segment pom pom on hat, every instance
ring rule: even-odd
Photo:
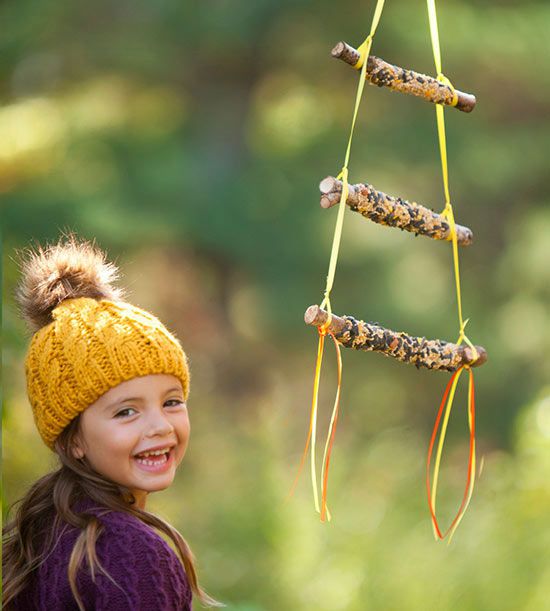
[[[65,240],[60,240],[57,244],[44,247],[38,246],[36,250],[29,249],[24,253],[21,263],[22,281],[16,292],[16,299],[21,308],[21,313],[33,333],[53,320],[52,311],[63,301],[70,298],[87,297],[98,300],[103,299],[118,301],[124,297],[123,291],[111,285],[119,276],[118,268],[113,264],[106,261],[106,256],[94,243],[78,239],[74,234],[69,234]]]

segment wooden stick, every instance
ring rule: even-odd
[[[473,350],[468,346],[451,343],[438,340],[428,340],[423,337],[414,337],[402,332],[397,332],[386,329],[375,323],[367,323],[361,320],[357,320],[351,316],[337,316],[333,314],[330,325],[328,329],[343,346],[366,351],[377,351],[403,362],[413,364],[418,368],[423,367],[429,369],[453,372],[463,365],[475,367],[482,365],[487,359],[487,352],[482,346],[476,346],[478,357],[474,360]],[[328,321],[328,313],[317,305],[312,305],[306,311],[304,317],[306,324],[320,327]]]
[[[453,106],[454,96],[453,89],[435,78],[390,64],[375,56],[369,55],[366,70],[366,79],[372,84],[380,87],[385,86],[393,90],[423,98],[429,102]],[[360,53],[353,47],[342,41],[337,44],[332,50],[332,57],[340,59],[352,66],[356,65],[360,58]],[[467,113],[471,112],[477,103],[474,95],[455,90],[457,97],[456,108]]]
[[[366,183],[360,183],[353,185],[348,185],[348,196],[346,202],[350,209],[378,224],[394,227],[419,235],[423,235],[438,240],[451,240],[451,230],[449,222],[439,214],[419,204],[402,199],[389,196]],[[321,199],[319,204],[324,208],[329,208],[339,203],[343,186],[343,182],[329,175],[320,182]],[[473,233],[469,228],[455,224],[458,244],[464,246],[471,244],[473,240]]]

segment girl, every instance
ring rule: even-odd
[[[186,357],[177,339],[153,315],[123,301],[123,293],[112,285],[119,272],[94,245],[70,235],[56,245],[29,252],[22,265],[22,280],[16,295],[24,317],[34,332],[25,363],[27,389],[36,425],[44,443],[58,455],[61,467],[38,480],[20,502],[15,518],[4,529],[3,568],[3,608],[7,610],[106,610],[115,611],[190,610],[193,593],[206,605],[221,606],[199,587],[190,548],[175,528],[145,509],[148,494],[169,487],[186,450],[190,429],[186,403],[189,390],[189,372]],[[153,527],[170,537],[178,552],[180,559]]]

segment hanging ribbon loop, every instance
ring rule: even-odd
[[[443,539],[449,535],[449,543],[463,517],[469,504],[474,488],[476,463],[475,442],[475,396],[474,377],[471,368],[463,366],[454,373],[446,387],[436,418],[429,445],[426,469],[426,485],[429,507],[435,539]],[[456,389],[460,376],[466,368],[469,374],[468,397],[469,452],[465,490],[461,504],[447,531],[442,534],[436,515],[436,502],[441,458],[449,419]],[[443,412],[444,416],[437,448],[432,482],[431,476],[431,463],[434,446]]]

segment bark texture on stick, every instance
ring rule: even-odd
[[[366,182],[348,186],[348,196],[346,202],[350,209],[378,224],[394,227],[419,235],[423,235],[438,240],[451,240],[451,230],[449,222],[439,214],[424,206],[398,197],[393,197],[375,189]],[[322,195],[320,203],[323,208],[328,208],[339,203],[341,196],[343,185],[342,181],[330,176],[322,180],[319,186]],[[458,244],[464,246],[471,244],[473,240],[473,233],[469,228],[455,224]]]
[[[384,86],[393,90],[423,98],[429,102],[453,106],[456,92],[457,100],[455,107],[464,112],[471,112],[475,106],[476,102],[475,96],[458,90],[453,91],[451,87],[433,77],[393,65],[375,56],[369,55],[367,62],[366,79],[372,84],[380,87]],[[345,42],[339,42],[332,50],[332,56],[342,60],[352,66],[356,65],[360,58],[360,53]]]
[[[341,345],[359,350],[380,352],[403,362],[413,364],[418,368],[422,367],[433,370],[441,370],[453,372],[463,365],[478,366],[486,362],[487,354],[484,348],[476,346],[478,357],[475,361],[473,353],[470,347],[439,340],[428,340],[423,337],[415,337],[403,332],[397,332],[382,327],[375,323],[367,323],[361,320],[357,320],[351,316],[337,316],[333,314],[329,330]],[[316,305],[312,305],[306,311],[304,319],[307,324],[319,327],[325,324],[328,319],[328,313]]]

